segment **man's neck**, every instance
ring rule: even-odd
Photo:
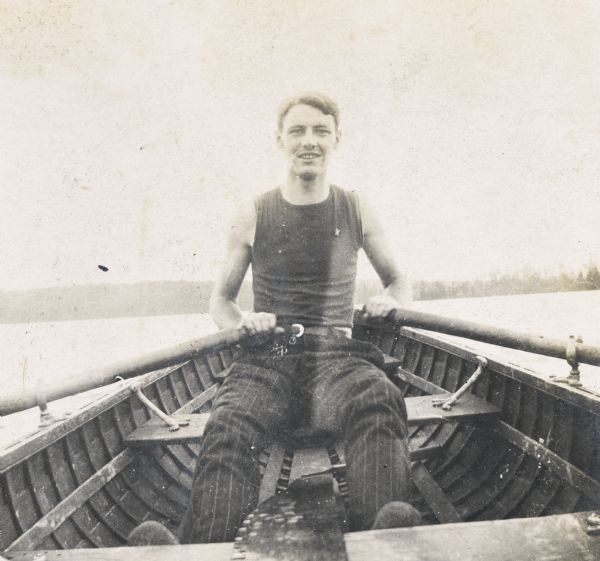
[[[315,204],[324,201],[329,195],[330,185],[326,180],[325,176],[301,176],[290,174],[282,188],[282,193],[285,200],[292,204],[299,205],[304,205]]]

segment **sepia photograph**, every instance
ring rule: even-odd
[[[0,0],[0,249],[0,559],[26,561],[115,560],[314,561],[598,561],[600,554],[600,4],[594,0],[399,0],[345,1],[287,0]]]

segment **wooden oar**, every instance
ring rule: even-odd
[[[385,321],[390,321],[397,326],[415,327],[432,331],[471,339],[483,342],[557,358],[567,358],[567,350],[574,355],[578,362],[592,365],[600,366],[600,348],[568,340],[559,340],[523,333],[515,330],[495,327],[455,318],[422,312],[410,309],[395,309]]]
[[[118,377],[125,379],[187,361],[201,356],[208,349],[216,350],[247,341],[250,345],[254,341],[264,341],[274,334],[285,335],[299,333],[299,327],[292,325],[285,328],[277,326],[272,332],[258,335],[250,335],[243,329],[229,329],[191,340],[134,358],[113,363],[107,366],[83,372],[52,383],[43,381],[35,387],[23,388],[5,391],[0,398],[0,416],[24,410],[46,401],[51,401],[83,392],[115,382]]]
[[[238,343],[248,337],[245,331],[232,329],[222,331],[173,346],[133,359],[120,362],[63,379],[59,382],[44,384],[44,397],[49,401],[69,396],[114,382],[117,376],[128,378],[186,361],[200,356],[209,348],[217,349]],[[484,325],[460,319],[452,318],[406,309],[395,309],[385,321],[398,326],[414,327],[461,337],[558,358],[566,358],[568,342],[522,333],[517,331]],[[36,406],[39,400],[39,391],[33,387],[23,390],[5,391],[0,399],[0,415],[5,415]],[[600,348],[579,343],[571,342],[571,353],[575,351],[576,360],[582,363],[600,366]],[[372,320],[359,318],[357,323],[372,324]]]
[[[209,348],[217,349],[238,343],[248,336],[243,330],[230,329],[165,348],[135,358],[114,363],[107,366],[91,370],[66,378],[54,383],[49,382],[43,384],[43,393],[47,401],[55,400],[109,384],[115,381],[117,376],[124,378],[130,378],[148,372],[190,360],[200,356]],[[16,388],[13,390],[3,391],[0,400],[0,415],[5,415],[26,409],[38,405],[39,388]]]

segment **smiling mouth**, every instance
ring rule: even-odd
[[[307,160],[311,160],[319,157],[319,154],[312,153],[308,153],[306,154],[302,154],[298,156],[300,159]]]

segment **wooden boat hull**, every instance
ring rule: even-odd
[[[542,517],[600,509],[600,400],[590,394],[548,382],[512,365],[492,360],[472,391],[475,395],[501,408],[500,419],[494,421],[429,424],[411,427],[411,448],[438,447],[443,453],[415,463],[412,502],[422,511],[428,524]],[[130,381],[124,381],[72,418],[40,431],[19,444],[4,450],[0,456],[0,551],[9,556],[19,551],[116,547],[124,545],[130,531],[143,520],[154,519],[175,530],[185,512],[192,482],[197,451],[197,444],[177,444],[133,449],[125,441],[128,435],[152,416],[130,389]],[[464,347],[414,329],[357,322],[353,336],[373,342],[386,353],[400,360],[401,368],[397,382],[407,397],[457,390],[476,368],[476,354]],[[208,348],[200,357],[180,365],[149,373],[144,378],[144,393],[165,412],[185,413],[208,410],[222,372],[235,360],[235,345],[217,350]]]

